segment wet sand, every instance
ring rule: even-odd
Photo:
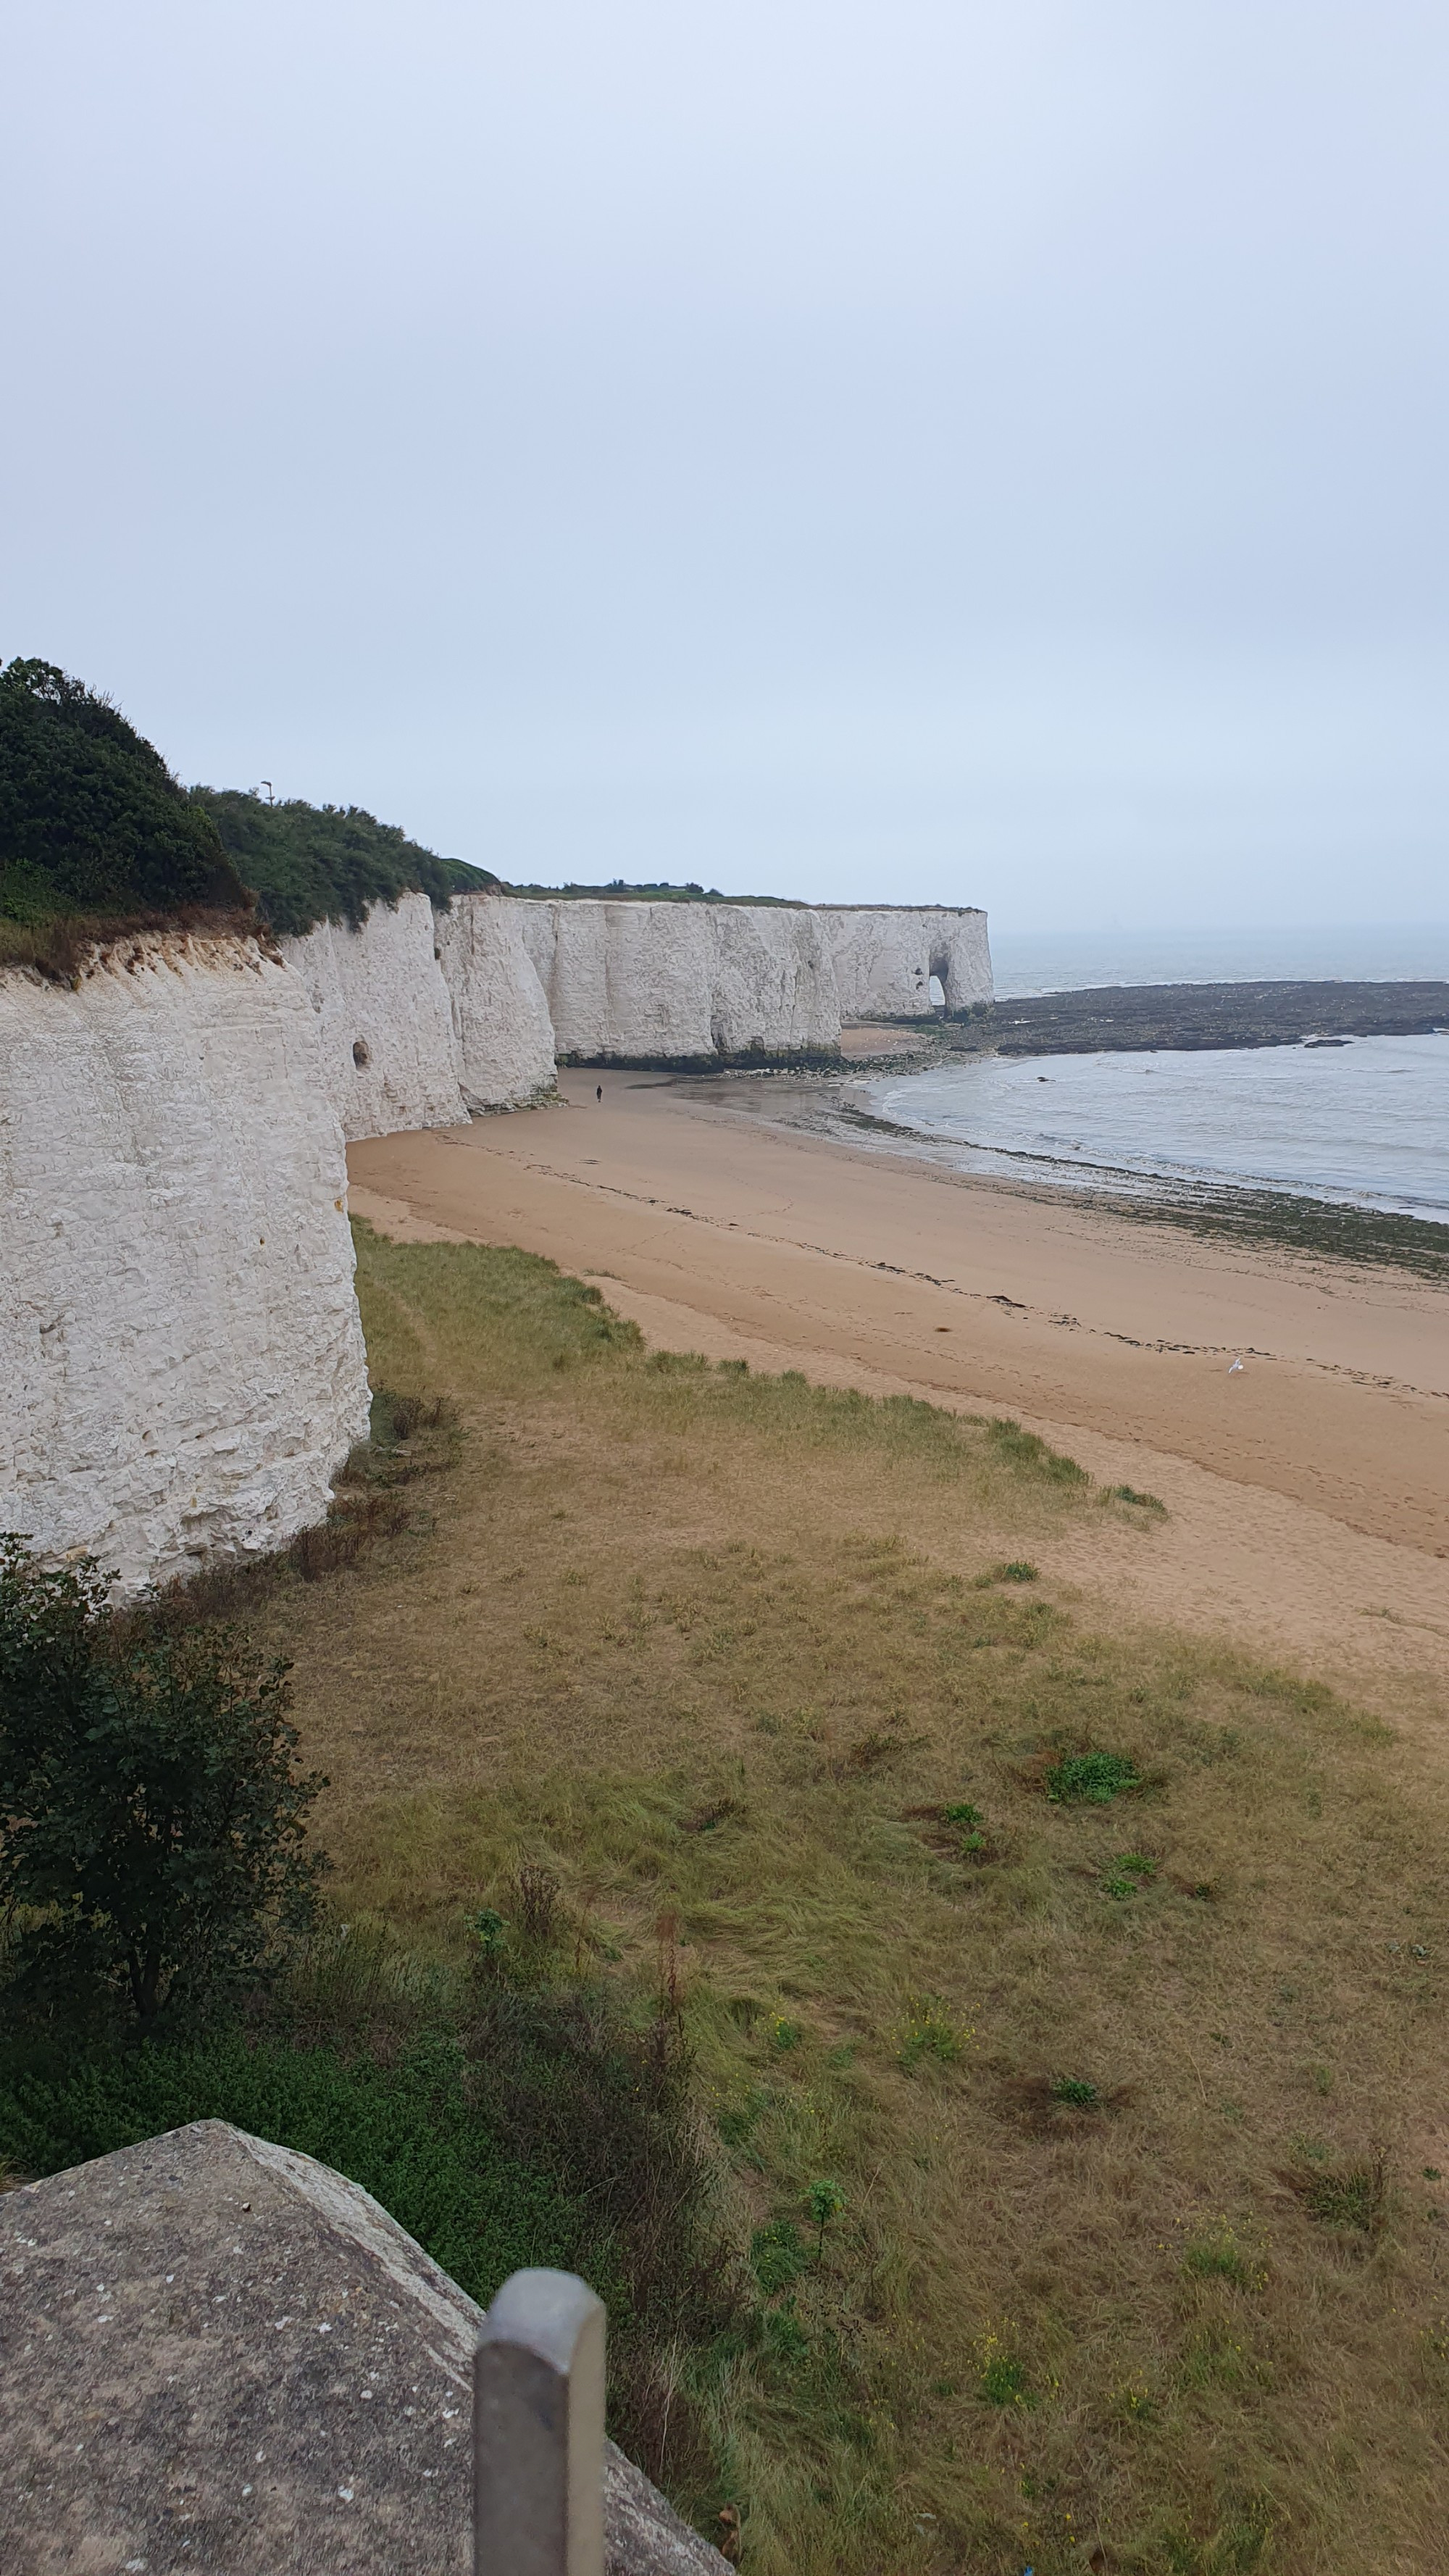
[[[1403,1275],[1204,1239],[1081,1204],[1048,1201],[902,1156],[786,1129],[687,1083],[643,1075],[596,1075],[560,1076],[568,1106],[364,1142],[349,1151],[353,1209],[389,1233],[519,1244],[589,1277],[656,1343],[1019,1417],[1097,1475],[1157,1494],[1171,1515],[1146,1541],[1136,1530],[1062,1539],[1050,1559],[1057,1574],[1144,1616],[1171,1617],[1322,1666],[1343,1662],[1436,1680],[1449,1653],[1449,1291]]]

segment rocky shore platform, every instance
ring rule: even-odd
[[[983,1038],[1000,1053],[1012,1055],[1165,1049],[1196,1050],[1342,1041],[1353,1037],[1425,1034],[1449,1026],[1449,982],[1262,982],[1097,988],[997,1000],[988,1021],[971,1032],[978,1047]]]

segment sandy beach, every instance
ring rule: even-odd
[[[1061,1541],[1053,1571],[1131,1612],[1222,1631],[1308,1664],[1435,1681],[1449,1646],[1449,1294],[1408,1276],[1213,1241],[1084,1205],[1028,1196],[913,1159],[791,1130],[686,1082],[635,1074],[586,1074],[560,1076],[566,1106],[366,1141],[349,1151],[353,1211],[391,1234],[517,1244],[594,1279],[652,1343],[1018,1417],[1100,1477],[1156,1494],[1169,1510],[1150,1544]]]

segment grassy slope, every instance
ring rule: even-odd
[[[722,1372],[651,1364],[575,1285],[525,1255],[387,1244],[360,1229],[360,1286],[375,1377],[460,1397],[468,1438],[437,1515],[354,1569],[278,1595],[262,1614],[295,1649],[306,1750],[333,1774],[325,1822],[346,1911],[375,1910],[419,1943],[457,1954],[462,1915],[501,1893],[520,1856],[548,1861],[621,1976],[679,1981],[741,2233],[801,2221],[809,2183],[827,2176],[846,2194],[821,2259],[771,2291],[767,2343],[695,2366],[664,2475],[706,2524],[725,2501],[742,2509],[755,2570],[1168,2570],[1411,2568],[1436,2563],[1446,2435],[1439,2156],[1443,1791],[1381,1722],[1324,1692],[1177,1636],[1092,1631],[1049,1586],[982,1579],[1060,1518],[1131,1511],[1062,1476],[1039,1450],[936,1413]],[[1091,1744],[1133,1756],[1146,1785],[1106,1806],[1051,1804],[1041,1791],[1042,1756]],[[986,1857],[916,1809],[968,1799],[985,1817]],[[758,2248],[766,2282],[792,2267],[788,2240]],[[1096,2087],[1094,2107],[1055,2101],[1058,2077]],[[1135,1883],[1114,1864],[1131,1850],[1156,1873]]]

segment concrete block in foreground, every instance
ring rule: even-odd
[[[128,2567],[152,2576],[473,2576],[473,2377],[483,2313],[368,2194],[315,2161],[207,2120],[0,2196],[0,2562],[9,2576],[117,2576]],[[603,2533],[606,2576],[720,2576],[725,2564],[612,2445],[604,2445]]]
[[[605,2311],[602,2303],[577,2276],[532,2268],[515,2273],[499,2290],[485,2319],[476,2362],[474,2408],[476,2576],[601,2576],[604,2562],[601,2471],[605,2416]]]

